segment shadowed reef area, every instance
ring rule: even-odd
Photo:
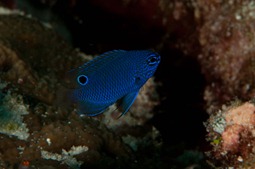
[[[212,0],[207,1],[201,0],[127,0],[123,1],[113,0],[106,1],[98,0],[0,0],[0,164],[0,168],[18,168],[29,163],[30,168],[50,169],[61,168],[167,168],[176,169],[223,168],[254,168],[254,143],[255,110],[254,105],[255,83],[254,76],[255,58],[255,0],[226,1]],[[68,71],[92,59],[97,55],[113,49],[133,50],[138,49],[153,49],[161,55],[161,62],[155,75],[143,87],[129,112],[118,120],[119,110],[114,111],[116,106],[110,107],[108,112],[96,117],[78,117],[75,108],[64,102],[57,102],[64,80],[63,75]]]

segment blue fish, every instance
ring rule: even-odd
[[[69,85],[72,86],[68,97],[72,102],[77,104],[79,114],[84,114],[90,116],[98,115],[104,112],[111,105],[117,102],[123,111],[121,116],[125,114],[129,109],[138,95],[140,89],[150,77],[152,77],[160,62],[160,56],[158,53],[148,50],[135,50],[131,51],[119,50],[113,50],[98,56],[92,60],[86,63],[82,66],[72,70],[68,73]]]

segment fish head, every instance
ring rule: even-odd
[[[149,50],[142,50],[140,51],[136,51],[136,58],[134,58],[136,61],[136,70],[137,70],[136,74],[136,78],[140,81],[143,81],[140,83],[143,83],[147,81],[150,77],[152,77],[156,70],[160,62],[160,55],[156,52]]]

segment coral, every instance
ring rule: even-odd
[[[23,104],[23,102],[21,96],[11,96],[10,94],[6,94],[0,101],[0,133],[6,134],[12,137],[12,136],[16,136],[18,139],[25,140],[29,137],[28,129],[26,125],[26,124],[23,123],[23,116],[29,114],[28,109],[27,111],[27,106]]]
[[[251,0],[233,1],[204,1],[198,0],[193,2],[197,30],[196,37],[199,41],[199,49],[197,52],[197,59],[201,66],[201,70],[206,79],[206,85],[204,93],[204,98],[206,102],[205,108],[210,115],[207,126],[208,137],[212,145],[212,150],[207,154],[217,167],[254,168],[254,124],[254,106],[253,101],[247,102],[253,98],[255,93],[254,66],[254,43],[255,37],[254,16],[255,1]],[[240,102],[232,102],[236,99],[240,100]],[[231,104],[231,106],[226,106],[223,104]]]
[[[48,152],[43,150],[42,152],[41,150],[41,155],[43,159],[47,159],[54,160],[64,163],[65,163],[72,168],[76,168],[79,169],[81,164],[84,162],[80,161],[77,161],[73,156],[80,154],[84,152],[88,151],[88,147],[84,146],[80,146],[76,147],[74,146],[68,151],[62,149],[62,153],[61,154],[53,153]]]
[[[204,97],[207,102],[208,108],[208,113],[212,110],[219,109],[221,105],[232,100],[235,97],[244,100],[249,100],[254,96],[255,92],[254,87],[255,87],[254,74],[254,40],[255,34],[254,30],[255,28],[253,23],[255,19],[254,11],[255,3],[254,1],[226,1],[222,2],[210,1],[207,2],[203,1],[197,1],[197,7],[201,14],[200,16],[203,21],[199,27],[199,40],[201,47],[201,51],[198,57],[198,59],[202,66],[202,70],[207,80],[208,84],[205,91]]]
[[[64,165],[65,164],[73,168],[78,168],[83,163],[94,163],[99,159],[104,157],[104,153],[109,153],[122,158],[127,158],[132,154],[129,148],[122,143],[121,139],[116,136],[104,126],[95,120],[87,118],[83,119],[73,112],[72,115],[63,114],[56,112],[51,112],[51,107],[39,105],[33,108],[25,106],[20,98],[20,103],[15,102],[18,97],[12,94],[7,96],[12,102],[3,105],[6,106],[15,104],[16,107],[6,113],[10,113],[14,112],[10,118],[8,115],[8,119],[0,119],[5,123],[1,124],[1,140],[3,141],[0,147],[0,157],[6,162],[8,162],[13,165],[18,163],[25,159],[30,161],[32,165],[40,166],[46,163],[42,159],[60,162]],[[17,128],[13,129],[4,130],[9,123],[17,123]],[[24,119],[20,117],[25,108],[25,112],[29,112],[29,117],[27,114]],[[41,109],[50,109],[45,112],[41,112]],[[53,166],[57,166],[57,162],[50,165]],[[11,137],[13,135],[18,137]],[[57,159],[53,157],[58,157]]]
[[[145,147],[147,146],[151,144],[154,146],[152,147],[160,147],[162,143],[161,141],[156,141],[159,137],[159,131],[154,127],[152,127],[151,132],[146,132],[146,135],[141,137],[133,136],[129,134],[122,136],[123,141],[128,145],[135,151],[137,151],[140,145],[140,147]],[[148,145],[146,145],[147,143]]]
[[[215,116],[211,116],[209,120],[208,119],[207,129],[209,133],[208,138],[211,142],[213,146],[213,150],[208,153],[211,158],[216,160],[221,163],[221,166],[229,167],[242,168],[248,168],[246,167],[254,168],[254,153],[255,139],[254,135],[255,131],[255,106],[253,102],[238,103],[234,102],[231,106],[225,108],[221,111],[217,112]],[[224,123],[219,124],[220,130],[214,125],[219,123],[219,118],[223,118],[220,121],[224,121]]]
[[[3,72],[3,77],[1,78],[8,80],[8,81],[12,81],[18,83],[25,83],[25,82],[35,85],[36,81],[32,74],[31,69],[28,65],[26,65],[24,61],[19,58],[15,52],[5,46],[1,44],[0,45],[0,65]]]

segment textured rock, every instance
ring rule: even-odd
[[[255,26],[253,23],[255,19],[254,11],[255,5],[254,1],[236,1],[238,2],[231,1],[217,2],[210,1],[206,2],[202,1],[198,1],[198,4],[201,9],[201,14],[203,17],[204,23],[202,24],[200,29],[199,40],[202,50],[198,58],[201,63],[203,72],[207,78],[208,84],[206,88],[204,97],[208,104],[208,109],[220,108],[220,105],[230,101],[235,97],[244,100],[248,100],[252,98],[255,92],[254,88],[255,84],[254,77],[254,35]]]

